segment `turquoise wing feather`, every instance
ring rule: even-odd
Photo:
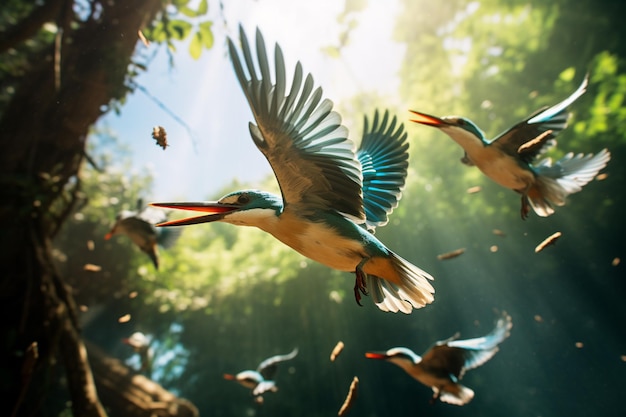
[[[384,226],[388,221],[388,216],[398,204],[406,180],[408,165],[408,149],[407,134],[402,123],[398,123],[396,116],[391,117],[386,110],[381,118],[376,110],[371,127],[366,116],[364,120],[363,138],[357,153],[357,157],[361,163],[363,179],[363,201],[366,217],[366,225],[368,229],[372,230],[379,226]]]

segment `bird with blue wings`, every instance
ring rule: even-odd
[[[566,128],[569,115],[566,109],[586,91],[589,78],[585,77],[578,89],[567,98],[554,106],[542,108],[491,140],[487,140],[483,132],[471,121],[462,117],[454,116],[438,117],[411,110],[415,117],[414,122],[438,128],[449,136],[464,149],[465,154],[461,161],[470,166],[477,166],[484,174],[497,183],[521,194],[521,218],[527,219],[531,206],[536,214],[544,218],[554,213],[554,206],[563,206],[568,195],[578,192],[610,161],[610,153],[605,148],[596,155],[568,153],[553,164],[550,157],[535,163],[538,156],[555,143],[554,138],[560,131]]]
[[[311,74],[304,76],[301,64],[297,63],[289,91],[287,86],[285,65],[281,48],[276,44],[274,53],[275,83],[271,79],[269,62],[263,38],[258,28],[256,34],[257,69],[245,32],[240,28],[242,59],[233,41],[228,39],[229,51],[236,75],[251,108],[256,124],[250,122],[249,129],[254,143],[270,163],[280,187],[280,196],[257,190],[245,190],[229,193],[216,202],[184,203],[153,203],[154,206],[205,212],[210,214],[164,223],[159,226],[188,225],[217,221],[260,228],[306,257],[332,268],[357,274],[354,289],[356,301],[360,304],[361,294],[371,294],[375,303],[381,310],[408,313],[433,301],[434,290],[429,281],[433,277],[390,250],[372,234],[374,229],[387,223],[389,214],[397,205],[407,174],[408,160],[406,136],[403,125],[386,112],[381,117],[376,111],[371,126],[366,118],[362,142],[357,152],[330,100],[322,98],[322,89],[315,86]]]
[[[223,374],[224,378],[228,380],[233,380],[237,382],[241,385],[252,390],[252,394],[258,402],[262,402],[261,395],[267,392],[276,392],[278,389],[274,380],[279,364],[286,361],[291,360],[296,357],[299,349],[295,348],[292,352],[282,355],[276,355],[262,361],[258,366],[256,370],[248,370],[242,371],[236,374]]]
[[[479,367],[492,358],[499,350],[498,345],[504,341],[510,334],[512,323],[511,317],[507,313],[503,312],[494,329],[484,337],[462,340],[457,340],[458,334],[448,339],[437,342],[420,357],[407,347],[395,347],[383,352],[368,352],[364,355],[368,358],[384,360],[398,366],[415,379],[421,383],[432,388],[434,394],[431,402],[440,401],[456,405],[464,405],[473,399],[474,395],[473,390],[459,383],[466,371]]]
[[[159,263],[158,246],[168,249],[176,242],[180,235],[181,229],[177,228],[165,229],[156,228],[155,225],[167,221],[167,214],[162,210],[149,207],[143,207],[142,199],[138,199],[136,211],[124,210],[117,214],[114,224],[110,230],[105,236],[105,240],[108,240],[115,235],[127,235],[138,248],[149,256],[156,269],[159,269]]]

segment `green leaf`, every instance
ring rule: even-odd
[[[197,16],[201,16],[207,14],[208,10],[208,0],[201,0],[197,10]]]
[[[202,34],[199,30],[193,36],[189,45],[189,51],[192,58],[196,60],[201,56],[203,43]]]
[[[327,46],[327,47],[320,48],[322,52],[332,58],[339,58],[340,56],[340,49],[334,46]]]
[[[574,67],[570,67],[560,73],[559,77],[561,80],[569,82],[573,80],[576,72],[576,70]]]
[[[165,41],[167,37],[167,35],[164,29],[164,25],[163,21],[158,21],[152,29],[144,31],[146,38],[154,42],[161,43]]]
[[[184,15],[190,17],[196,17],[198,16],[198,12],[193,10],[190,8],[186,6],[183,6],[178,8],[178,11]]]
[[[199,24],[199,31],[202,35],[203,46],[207,49],[211,49],[214,43],[214,37],[211,29],[213,22],[207,21],[208,22],[203,22]]]
[[[186,21],[180,20],[170,20],[168,26],[168,28],[170,31],[173,39],[182,40],[186,38],[189,34],[192,28],[192,24]]]

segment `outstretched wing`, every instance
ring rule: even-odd
[[[423,356],[423,366],[431,370],[444,369],[460,379],[463,375],[465,371],[478,367],[485,363],[497,353],[499,344],[509,336],[512,325],[511,317],[507,313],[503,313],[497,322],[494,330],[484,337],[462,340],[457,340],[458,334],[448,339],[438,342],[428,351]]]
[[[554,142],[553,139],[559,132],[566,128],[569,114],[566,108],[585,93],[588,83],[588,76],[586,76],[577,90],[566,99],[559,103],[551,107],[545,107],[534,113],[525,120],[517,124],[495,138],[491,143],[511,155],[518,154],[523,161],[530,164],[544,149],[547,146]],[[546,131],[551,131],[551,133],[544,136],[533,144],[522,151],[518,152],[521,146],[528,143],[541,136]]]
[[[280,46],[275,46],[275,68],[276,82],[272,82],[264,40],[259,30],[256,31],[256,48],[259,71],[259,76],[245,32],[240,25],[241,50],[243,55],[243,63],[232,39],[228,39],[229,51],[236,75],[252,110],[256,123],[249,126],[253,141],[270,163],[278,181],[285,205],[299,205],[302,209],[321,210],[333,209],[365,221],[362,199],[362,184],[360,163],[355,156],[355,146],[347,137],[348,131],[341,123],[340,115],[332,110],[334,104],[328,99],[322,100],[322,91],[320,87],[314,89],[313,78],[309,73],[304,80],[301,64],[297,63],[290,90],[285,94],[287,87],[285,65]]]
[[[357,152],[357,157],[362,165],[363,185],[363,201],[365,212],[367,229],[372,230],[379,226],[384,226],[388,221],[388,216],[398,204],[406,179],[408,164],[408,151],[407,134],[402,123],[398,124],[395,115],[390,119],[389,112],[385,111],[381,121],[377,110],[370,129],[368,118],[364,119],[363,139]]]
[[[298,349],[296,347],[293,351],[288,354],[282,355],[276,355],[269,358],[260,363],[257,369],[258,372],[262,375],[264,379],[269,380],[273,379],[277,369],[278,364],[285,361],[293,359],[298,353]]]
[[[483,337],[464,340],[455,340],[447,342],[448,347],[462,350],[464,363],[459,377],[461,377],[465,371],[475,368],[483,364],[493,357],[498,350],[498,345],[506,339],[510,334],[510,330],[512,327],[512,321],[510,316],[504,311],[501,318],[499,318],[494,329],[487,335]]]

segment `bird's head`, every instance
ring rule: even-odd
[[[409,366],[414,365],[421,362],[421,357],[408,348],[402,347],[395,347],[383,352],[366,352],[365,355],[367,358],[374,359],[384,360],[395,364],[401,367]]]
[[[177,226],[190,225],[218,221],[241,225],[256,225],[263,219],[272,216],[277,216],[282,211],[282,202],[280,198],[270,193],[256,190],[243,190],[227,194],[215,202],[186,202],[164,203],[150,203],[151,206],[201,212],[210,214],[175,220],[157,224],[157,226]]]
[[[474,123],[470,120],[466,118],[458,116],[446,116],[442,118],[411,110],[409,111],[414,114],[415,118],[410,121],[439,128],[445,131],[450,131],[450,128],[458,128],[470,133],[471,134],[482,141],[485,141],[485,136],[481,129]]]

